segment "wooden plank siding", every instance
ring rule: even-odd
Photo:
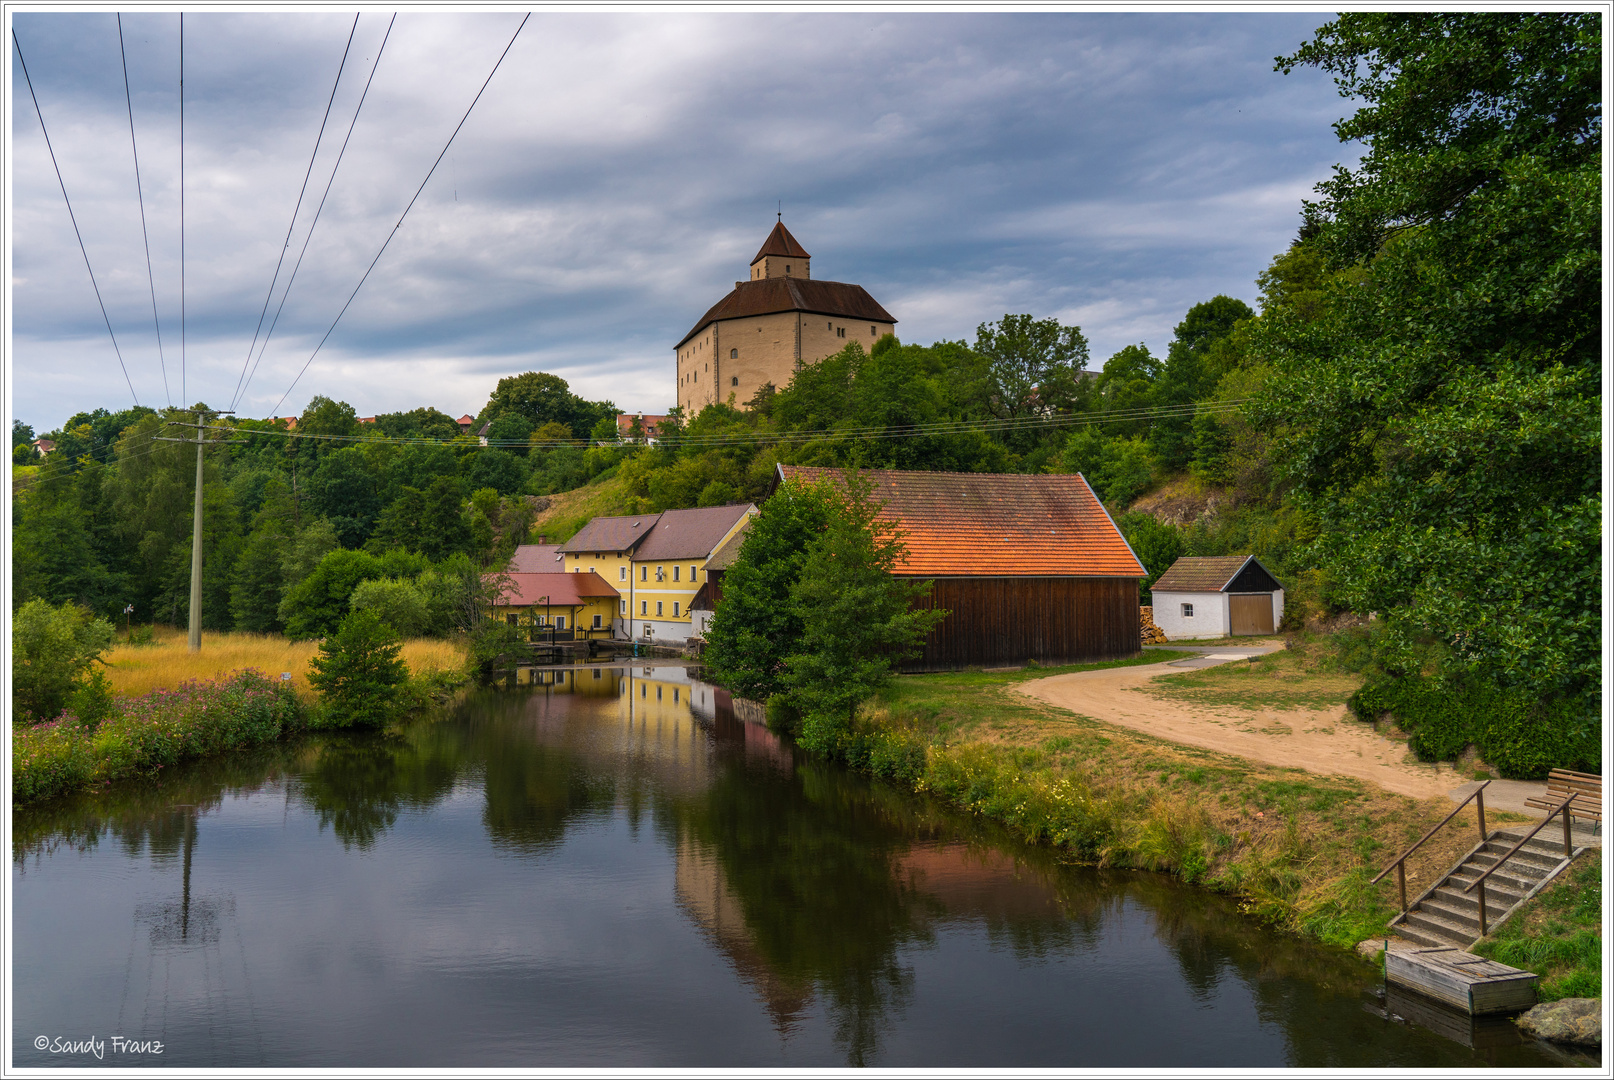
[[[1138,580],[1134,578],[1034,577],[936,577],[929,597],[916,606],[951,612],[931,633],[922,654],[902,667],[914,672],[1020,665],[1032,660],[1046,665],[1133,657],[1140,653]]]

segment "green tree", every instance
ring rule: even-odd
[[[1179,528],[1162,522],[1147,513],[1131,512],[1122,516],[1116,523],[1128,543],[1143,564],[1148,575],[1140,585],[1140,596],[1143,603],[1150,603],[1152,584],[1183,555],[1182,533]]]
[[[230,599],[231,609],[236,628],[245,632],[266,634],[278,632],[283,626],[278,612],[285,586],[283,568],[288,540],[276,531],[256,532],[249,538],[233,569]]]
[[[792,706],[803,716],[800,740],[805,747],[822,752],[835,750],[840,736],[849,731],[858,706],[887,683],[896,665],[918,653],[929,631],[949,613],[943,610],[917,609],[912,605],[926,596],[932,583],[903,580],[892,573],[907,554],[901,530],[879,517],[880,505],[872,499],[873,482],[849,471],[838,485],[826,486],[824,497],[831,510],[825,528],[811,541],[789,599],[802,625],[802,634],[787,658],[784,679]]]
[[[1016,418],[1069,409],[1078,397],[1079,373],[1085,369],[1089,356],[1088,342],[1078,326],[1063,326],[1055,319],[1034,319],[1030,314],[1006,315],[998,322],[979,325],[974,349],[989,361],[989,381],[994,411],[999,417]]]
[[[85,684],[87,673],[111,644],[115,633],[113,626],[82,607],[71,603],[54,606],[39,598],[23,604],[12,616],[12,698],[15,715],[40,723],[58,717],[78,689]]]
[[[1231,335],[1239,322],[1253,317],[1254,313],[1243,301],[1222,294],[1193,306],[1176,328],[1154,389],[1154,404],[1158,407],[1181,407],[1209,399],[1224,372],[1214,358],[1216,347]],[[1159,417],[1152,425],[1151,442],[1163,465],[1174,472],[1188,466],[1194,450],[1193,419],[1188,415]]]
[[[380,509],[377,479],[372,473],[364,455],[358,447],[345,447],[326,454],[307,484],[312,508],[329,521],[345,547],[360,547],[374,529],[376,517]]]
[[[763,701],[785,690],[785,657],[796,650],[803,632],[802,616],[790,598],[813,539],[827,527],[834,509],[827,489],[793,480],[782,483],[754,518],[735,564],[725,573],[722,597],[708,631],[704,656],[716,679],[742,696]]]
[[[1255,419],[1274,430],[1283,479],[1321,523],[1317,552],[1340,596],[1355,610],[1381,613],[1380,659],[1407,679],[1467,675],[1500,690],[1532,696],[1547,710],[1572,700],[1589,731],[1598,723],[1600,690],[1601,392],[1601,23],[1596,13],[1349,13],[1326,25],[1278,69],[1310,65],[1333,73],[1341,94],[1362,104],[1336,128],[1342,140],[1365,144],[1359,166],[1339,169],[1307,207],[1309,238],[1329,269],[1321,315],[1309,319],[1294,310],[1264,314],[1256,343],[1274,367]]]
[[[528,372],[500,379],[478,419],[479,424],[513,413],[523,418],[528,432],[550,421],[566,425],[573,431],[589,431],[602,419],[615,417],[617,410],[613,403],[587,401],[572,394],[566,381],[555,375],[539,372]]]
[[[344,617],[336,633],[322,641],[318,654],[310,662],[309,684],[321,695],[326,711],[324,726],[378,728],[397,718],[402,708],[402,691],[410,673],[400,656],[401,646],[398,636],[373,610],[358,610]]]
[[[296,640],[321,637],[334,633],[349,610],[350,596],[361,581],[384,576],[379,558],[364,551],[338,549],[328,553],[308,576],[290,587],[285,594],[278,611],[288,635]]]
[[[407,580],[383,579],[373,579],[360,582],[355,588],[349,600],[351,611],[367,610],[375,612],[382,620],[403,638],[419,637],[428,630],[431,619],[427,599],[419,587]]]

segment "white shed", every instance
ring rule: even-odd
[[[1252,555],[1214,557],[1184,557],[1176,561],[1152,586],[1153,620],[1170,640],[1272,634],[1283,619],[1284,589],[1274,576]]]

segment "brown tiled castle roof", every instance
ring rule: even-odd
[[[863,470],[862,475],[874,483],[873,498],[884,505],[880,517],[897,523],[906,534],[907,558],[897,573],[916,576],[1022,577],[1060,576],[1144,578],[1147,573],[1083,477],[1079,474],[1031,475]],[[778,465],[779,478],[839,482],[843,473],[834,469]]]
[[[796,258],[810,259],[810,256],[783,225],[781,220],[770,233],[755,257],[750,261],[753,265],[766,256],[780,256]]]
[[[1245,555],[1214,557],[1181,557],[1150,587],[1155,591],[1178,592],[1220,592],[1253,556]]]
[[[897,321],[859,285],[811,279],[786,277],[737,282],[732,291],[709,310],[675,346],[680,347],[712,322],[791,311],[798,311],[846,318],[850,320],[893,323]]]

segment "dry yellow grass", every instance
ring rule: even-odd
[[[117,645],[105,655],[107,678],[118,695],[138,696],[156,689],[170,689],[193,679],[216,679],[245,668],[254,668],[273,678],[290,671],[293,685],[300,695],[309,696],[312,692],[307,680],[309,660],[317,653],[317,642],[293,642],[279,636],[238,633],[204,633],[200,653],[189,652],[185,631],[157,626],[155,643],[137,646]],[[436,639],[416,639],[404,642],[402,656],[413,674],[429,669],[452,670],[462,666],[466,657],[462,648],[454,643]]]

